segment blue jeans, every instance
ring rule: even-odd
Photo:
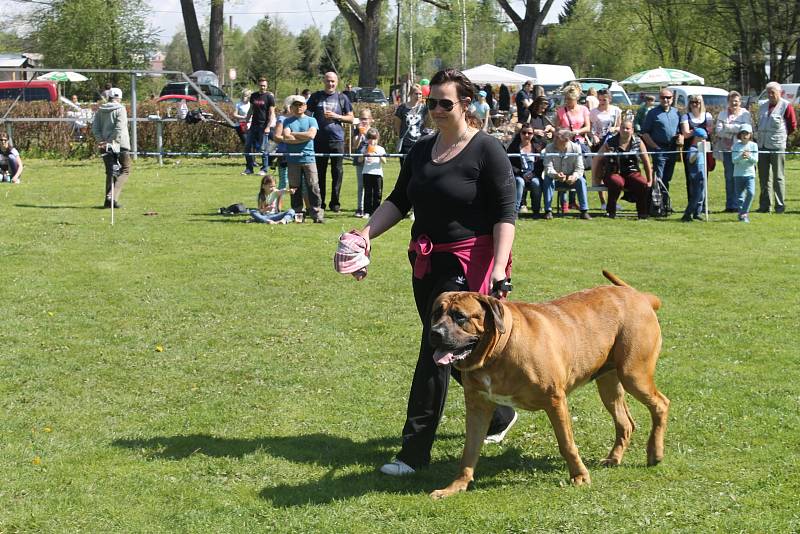
[[[734,176],[735,190],[735,196],[739,215],[745,214],[749,213],[755,193],[755,176]]]
[[[692,217],[699,218],[702,214],[704,202],[704,180],[701,172],[689,175],[689,197],[687,205],[683,215],[684,218],[688,218]]]
[[[268,167],[267,155],[261,151],[264,144],[265,131],[259,127],[253,126],[247,133],[245,145],[246,170],[252,172],[254,171],[255,159],[250,153],[262,153],[262,163],[261,170],[266,171]]]
[[[677,157],[677,153],[664,153],[664,149],[656,149],[651,152],[654,168],[655,175],[661,179],[667,189],[669,190],[669,184],[672,178]]]
[[[256,209],[251,209],[250,212],[252,218],[258,222],[267,223],[270,221],[275,222],[281,222],[283,221],[290,222],[294,219],[295,211],[291,208],[286,211],[273,214],[262,214]]]
[[[725,204],[726,210],[730,210],[737,209],[739,205],[738,194],[738,188],[735,183],[734,176],[734,166],[732,160],[732,152],[723,152],[723,162],[725,182],[726,202]]]
[[[575,188],[577,194],[579,207],[580,211],[585,211],[589,210],[587,196],[588,197],[586,180],[584,176],[579,177],[574,184],[570,185],[564,182],[558,181],[548,176],[544,178],[544,195],[545,211],[548,212],[552,210],[552,200],[555,190],[567,190]]]
[[[516,210],[518,213],[522,205],[523,194],[526,189],[531,191],[531,196],[532,206],[534,213],[539,213],[541,209],[542,185],[542,180],[537,177],[532,177],[530,181],[526,183],[524,179],[520,176],[515,176],[516,186]]]
[[[364,192],[363,169],[363,164],[359,165],[355,165],[356,174],[357,182],[357,203],[356,212],[362,213],[364,209]]]
[[[278,166],[278,172],[279,178],[278,185],[278,189],[284,189],[288,187],[288,164],[284,162],[280,162]]]

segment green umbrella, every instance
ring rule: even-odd
[[[38,80],[42,80],[60,82],[78,82],[87,81],[88,78],[78,73],[70,71],[52,71],[36,77]]]
[[[686,83],[704,84],[703,78],[689,72],[677,69],[659,67],[656,69],[651,69],[634,74],[618,83],[624,85],[653,86],[659,86],[674,85]]]

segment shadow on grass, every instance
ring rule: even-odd
[[[259,451],[294,462],[312,464],[329,469],[321,478],[299,483],[278,484],[262,489],[260,497],[279,507],[304,506],[308,504],[322,504],[375,492],[398,494],[426,494],[449,483],[457,471],[458,458],[435,462],[410,477],[390,477],[379,473],[377,467],[389,458],[399,443],[396,437],[375,439],[359,442],[346,438],[317,433],[308,435],[267,437],[248,439],[223,438],[202,434],[178,436],[161,436],[139,439],[119,439],[112,442],[113,446],[141,451],[149,458],[181,460],[197,455],[212,457],[240,458]],[[499,455],[482,457],[478,474],[478,488],[491,488],[505,483],[497,475],[508,470],[535,470],[541,472],[566,470],[560,458],[522,459],[521,450],[509,446]],[[354,472],[350,469],[365,464],[376,468],[367,472]],[[442,435],[440,439],[456,439],[462,436]],[[349,471],[345,474],[339,474],[344,469]]]
[[[107,209],[100,205],[94,205],[90,206],[84,205],[79,206],[73,205],[45,205],[23,204],[14,204],[15,207],[23,208],[42,209]]]

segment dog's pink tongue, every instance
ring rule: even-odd
[[[436,349],[433,355],[433,359],[437,365],[442,366],[447,365],[454,361],[455,357],[453,353],[442,349]]]

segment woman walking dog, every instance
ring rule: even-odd
[[[416,216],[412,229],[409,257],[413,267],[412,288],[422,326],[421,345],[409,397],[401,449],[394,460],[382,466],[381,472],[394,476],[411,474],[430,463],[432,445],[443,410],[451,373],[460,382],[460,373],[449,365],[438,366],[433,358],[434,350],[429,341],[429,320],[432,303],[444,291],[472,290],[487,294],[495,288],[494,295],[504,297],[515,230],[516,206],[515,183],[509,161],[501,144],[494,138],[468,124],[467,111],[475,96],[472,84],[460,71],[448,69],[436,73],[430,83],[431,90],[427,103],[430,115],[438,127],[438,134],[421,138],[413,147],[403,165],[394,190],[375,212],[360,233],[369,251],[369,240],[379,236],[397,223],[413,208]],[[516,412],[511,407],[500,407],[495,411],[487,440],[500,441],[516,420]]]

